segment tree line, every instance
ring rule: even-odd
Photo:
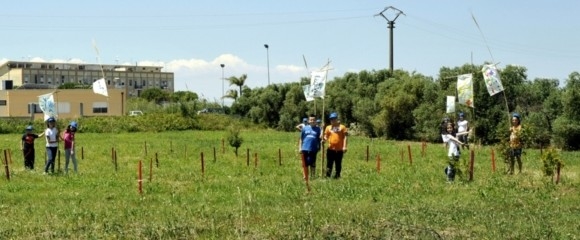
[[[437,78],[403,70],[366,70],[355,73],[349,73],[327,80],[324,99],[318,98],[307,103],[301,86],[311,83],[309,78],[304,78],[292,83],[272,84],[265,87],[250,88],[245,85],[247,75],[229,77],[230,85],[236,86],[223,97],[234,99],[233,104],[225,109],[226,113],[241,117],[259,125],[284,131],[294,131],[294,127],[305,116],[313,114],[320,118],[325,117],[331,112],[338,112],[341,122],[350,127],[352,133],[368,136],[397,140],[424,140],[432,142],[440,141],[439,125],[443,117],[448,117],[456,121],[458,112],[464,112],[474,131],[473,141],[484,144],[495,144],[508,137],[510,113],[517,112],[522,116],[522,123],[528,134],[527,146],[546,146],[550,144],[564,149],[575,150],[580,149],[580,76],[578,72],[571,73],[562,85],[558,79],[537,78],[532,80],[528,79],[526,67],[509,65],[498,71],[505,91],[490,97],[484,83],[480,65],[466,64],[458,67],[442,67]],[[457,75],[473,73],[474,95],[474,109],[458,104],[454,114],[445,114],[446,96],[456,95],[456,87]],[[185,92],[176,92],[159,98],[159,91],[152,90],[143,92],[142,97],[157,102],[167,100],[175,102],[194,101],[194,108],[219,107],[219,103],[197,98],[197,93]]]

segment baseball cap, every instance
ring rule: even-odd
[[[28,125],[26,128],[26,130],[33,130],[33,126],[32,125]]]
[[[329,119],[334,119],[338,118],[338,114],[334,112],[329,115]]]

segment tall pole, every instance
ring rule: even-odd
[[[390,36],[390,41],[389,48],[390,46],[389,63],[389,68],[391,73],[393,72],[394,68],[394,55],[393,32],[395,20],[401,15],[405,15],[402,11],[394,7],[390,6],[384,9],[384,10],[374,16],[381,15],[388,23],[389,32]],[[385,14],[385,12],[390,11],[394,11],[395,15],[395,16],[391,21]]]
[[[224,89],[224,80],[225,82],[224,75],[224,70],[225,64],[220,64],[220,65],[222,69],[222,79],[221,77],[222,85],[222,97],[221,95],[222,101],[222,109],[224,106],[224,98],[225,94]]]
[[[265,49],[266,47],[267,57],[267,64],[268,80],[268,87],[270,84],[270,75],[269,60],[269,46],[268,44],[264,44]]]

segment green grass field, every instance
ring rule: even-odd
[[[441,144],[428,144],[423,157],[421,153],[421,143],[384,141],[358,137],[349,138],[349,151],[344,157],[342,178],[338,180],[317,178],[310,181],[311,191],[307,192],[297,151],[298,133],[263,131],[241,132],[244,141],[237,158],[229,145],[222,154],[222,140],[227,133],[195,131],[152,133],[110,134],[78,133],[77,138],[77,157],[79,161],[79,174],[64,174],[64,153],[60,159],[60,172],[54,175],[43,175],[44,159],[44,139],[37,140],[35,172],[25,171],[19,145],[19,135],[2,135],[2,149],[12,149],[11,179],[7,180],[3,170],[0,178],[0,239],[580,239],[579,152],[560,152],[565,163],[559,184],[555,184],[552,178],[543,176],[539,150],[526,150],[524,156],[524,170],[522,174],[504,175],[504,162],[496,158],[496,171],[492,172],[491,147],[476,147],[475,152],[475,166],[473,181],[459,180],[451,184],[447,183],[443,170],[447,162],[446,151]],[[143,162],[143,194],[138,192],[138,163]],[[117,167],[111,159],[112,147],[117,151]],[[411,147],[413,162],[409,161],[407,146]],[[381,157],[380,172],[377,170],[377,154]],[[201,154],[203,152],[205,167],[202,175]],[[470,155],[464,150],[462,160],[467,161]],[[319,152],[318,176],[321,168]],[[367,162],[366,147],[370,155]],[[81,160],[81,147],[85,156]],[[250,154],[248,167],[247,150]]]

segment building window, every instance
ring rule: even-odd
[[[70,107],[70,103],[68,102],[58,102],[57,105],[57,109],[58,113],[67,113],[67,114],[71,112]]]
[[[34,103],[29,103],[27,106],[27,111],[30,115],[31,111],[32,108],[33,112],[34,113],[43,113],[38,104]]]
[[[7,100],[0,100],[0,106],[6,106],[7,104]]]
[[[105,102],[96,102],[94,103],[93,104],[93,113],[107,113],[108,111],[107,103]]]

